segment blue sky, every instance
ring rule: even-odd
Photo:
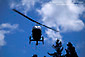
[[[84,40],[85,36],[85,16],[84,18],[85,14],[85,9],[84,11],[85,7],[82,5],[76,5],[70,1],[72,1],[73,0],[65,1],[67,0],[60,1],[62,0],[48,0],[46,1],[42,0],[44,1],[37,0],[39,1],[31,0],[18,0],[20,1],[14,0],[0,0],[0,57],[30,57],[34,54],[38,54],[38,57],[45,57],[43,56],[51,57],[46,53],[49,52],[54,52],[55,50],[51,47],[54,43],[57,38],[61,40],[63,43],[64,51],[63,49],[63,54],[65,54],[65,48],[67,48],[66,46],[67,42],[72,42],[76,49],[77,53],[79,57],[84,57],[85,55],[85,38]],[[18,14],[12,10],[14,8],[18,10],[24,14],[27,14],[25,15],[29,16],[35,20],[36,20],[48,26],[60,31],[60,32],[57,33],[53,31],[49,30],[46,28],[41,26],[42,28],[42,33],[45,38],[45,44],[43,45],[41,41],[38,46],[34,45],[37,43],[33,42],[29,45],[29,37],[32,33],[31,34],[32,27],[36,25],[36,24],[28,20],[22,16]],[[60,4],[63,3],[62,5]],[[62,3],[59,3],[60,2]]]

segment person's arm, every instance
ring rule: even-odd
[[[68,50],[66,49],[65,49],[67,54],[69,54]]]
[[[63,48],[63,46],[61,49],[62,52]]]
[[[57,48],[53,45],[52,46],[53,48]]]

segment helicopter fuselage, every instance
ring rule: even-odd
[[[33,38],[32,40],[30,36],[30,41],[36,41],[36,45],[38,45],[38,41],[44,41],[44,39],[45,38],[41,37],[42,33],[41,28],[40,26],[34,26],[32,30],[32,38]]]
[[[33,29],[32,32],[32,36],[35,41],[39,41],[41,38],[41,30],[39,29]]]

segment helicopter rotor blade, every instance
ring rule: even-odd
[[[47,26],[40,23],[28,17],[15,9],[12,10],[18,13],[26,18],[31,21],[43,26],[50,29],[57,32],[60,32],[56,30]]]

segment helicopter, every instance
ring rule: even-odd
[[[33,26],[32,31],[32,36],[29,37],[29,43],[30,45],[31,41],[36,41],[36,45],[38,45],[38,41],[42,41],[44,45],[44,37],[42,35],[42,31],[40,26]],[[27,16],[15,9],[12,10],[23,16],[29,20],[38,24],[52,30],[56,32],[60,32],[56,30],[47,26],[40,23]]]
[[[29,39],[29,43],[31,43],[31,41],[36,41],[36,45],[38,45],[38,41],[42,41],[44,45],[44,37],[42,36],[41,38],[42,33],[41,28],[40,26],[34,26],[32,29],[32,37],[30,35]],[[33,36],[33,39],[30,38],[32,38]]]

